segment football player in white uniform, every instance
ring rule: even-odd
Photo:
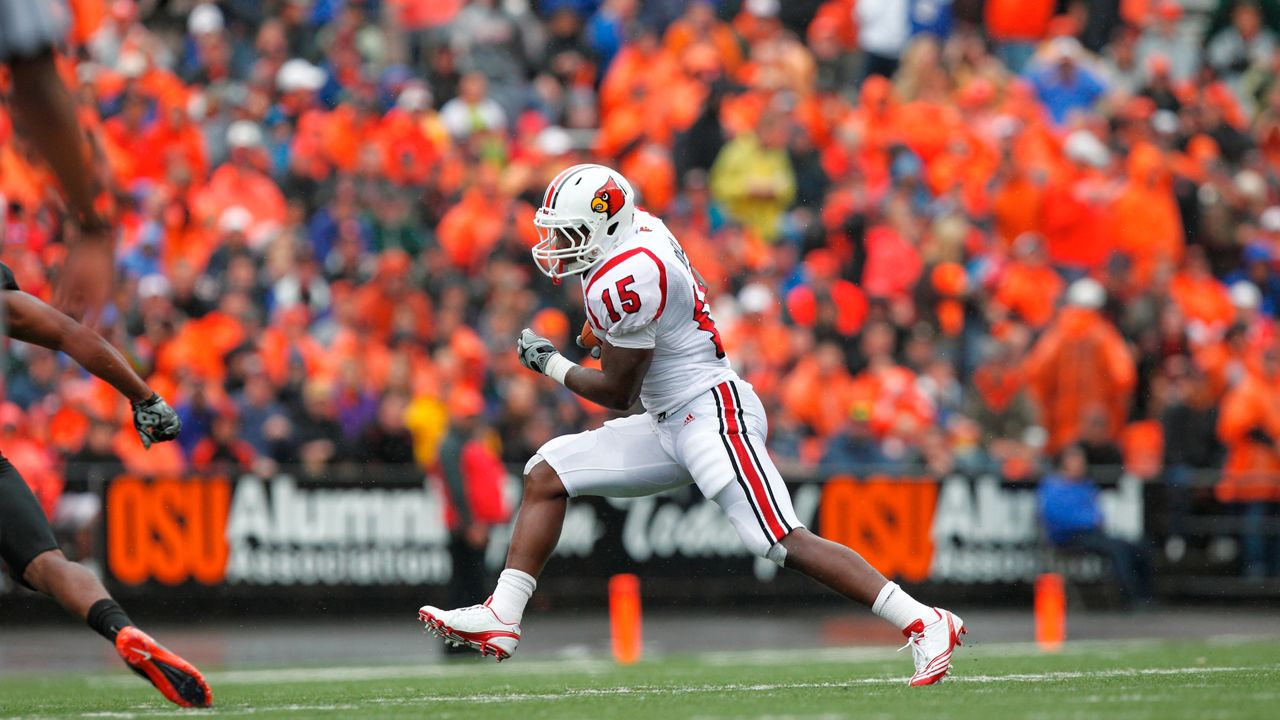
[[[555,281],[579,274],[591,332],[600,340],[601,370],[583,368],[560,354],[550,342],[525,328],[516,342],[521,364],[558,382],[588,400],[616,410],[630,409],[639,398],[646,412],[606,422],[600,429],[552,439],[525,466],[523,495],[504,570],[491,597],[482,604],[454,610],[423,606],[418,614],[429,630],[450,642],[464,644],[501,660],[510,656],[518,644],[523,611],[558,540],[570,496],[632,497],[649,495],[692,483],[723,509],[749,551],[804,574],[871,609],[904,633],[912,646],[916,670],[909,683],[924,686],[941,680],[950,668],[950,658],[966,629],[958,615],[918,602],[847,547],[826,540],[805,529],[795,515],[786,485],[766,451],[767,419],[755,392],[731,368],[706,301],[705,287],[663,221],[635,207],[632,186],[617,172],[601,165],[584,164],[565,169],[549,185],[534,219],[542,240],[532,250],[538,268]]]

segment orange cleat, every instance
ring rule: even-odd
[[[170,701],[182,707],[208,707],[212,705],[213,698],[211,690],[201,674],[193,665],[170,651],[139,629],[131,626],[118,631],[115,643],[118,654],[134,672],[146,679]]]

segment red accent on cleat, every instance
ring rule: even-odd
[[[908,685],[915,686],[925,686],[942,682],[951,668],[950,661],[955,647],[962,645],[961,637],[968,632],[962,623],[956,628],[955,621],[959,619],[949,612],[944,613],[938,612],[940,619],[944,619],[946,623],[948,646],[946,650],[931,659],[928,665],[917,670],[910,680]],[[917,620],[905,630],[903,634],[922,633],[925,626],[921,620]],[[914,636],[911,643],[918,642]]]
[[[133,671],[146,679],[170,701],[182,707],[208,707],[212,705],[213,697],[211,690],[201,674],[195,667],[157,642],[141,630],[131,626],[120,630],[115,641],[116,651]]]
[[[460,643],[479,651],[483,658],[491,655],[499,662],[509,658],[510,653],[489,641],[501,637],[519,639],[519,634],[505,631],[493,631],[477,633],[458,631],[446,625],[433,615],[420,610],[419,619],[426,624],[428,630],[445,640]]]

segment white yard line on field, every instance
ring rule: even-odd
[[[623,696],[652,697],[726,693],[765,693],[796,690],[853,688],[857,687],[905,685],[905,676],[852,679],[838,682],[797,682],[741,684],[709,684],[682,686],[647,685],[570,689],[554,692],[503,692],[497,689],[493,693],[457,695],[408,695],[398,698],[386,697],[361,700],[359,704],[342,704],[230,706],[202,711],[200,717],[221,716],[237,716],[260,713],[308,713],[347,710],[367,710],[371,706],[408,708],[452,704],[484,704],[522,702],[551,702],[571,699],[619,697]],[[1089,679],[1135,678],[1165,676],[1199,676],[1262,670],[1277,670],[1277,665],[1260,666],[1202,666],[1167,668],[1137,668],[1090,671],[1061,671],[999,675],[961,675],[948,678],[947,683],[973,684],[990,683],[1034,683]],[[145,718],[191,716],[190,710],[140,708],[135,711],[84,713],[82,718]],[[399,679],[404,675],[372,676],[367,673],[353,679]]]
[[[827,663],[878,662],[894,656],[898,649],[890,646],[858,646],[852,647],[803,648],[714,651],[700,653],[692,657],[696,662],[717,666],[751,666],[787,663]],[[1130,640],[1089,640],[1069,642],[1053,653],[1060,656],[1067,655],[1092,654],[1102,651],[1131,650],[1167,645],[1170,641],[1157,639],[1134,639]],[[996,656],[1001,658],[1042,656],[1045,652],[1034,642],[981,643],[969,639],[959,652],[961,659],[974,656]],[[1259,639],[1234,636],[1229,639],[1224,637],[1216,644],[1236,644]]]
[[[510,693],[412,697],[372,701],[386,705],[414,705],[426,703],[487,703],[521,701],[551,701],[571,698],[640,695],[656,696],[732,692],[768,692],[809,689],[835,689],[858,686],[889,685],[906,685],[905,677],[874,677],[835,682],[814,682],[738,684],[713,684],[686,686],[657,686],[649,685],[628,687],[567,689],[561,692],[541,693]],[[1000,675],[965,675],[948,677],[946,683],[1041,682],[1054,682],[1067,680],[1159,676],[1197,675],[1255,670],[1260,668],[1238,667],[1187,667],[1183,668],[1156,668],[1091,671],[1070,671]]]
[[[215,686],[244,685],[274,685],[292,683],[325,683],[338,681],[389,680],[474,676],[478,672],[491,672],[496,676],[535,676],[573,672],[585,675],[601,674],[616,669],[617,665],[606,658],[553,660],[509,661],[496,666],[485,664],[430,664],[403,666],[300,667],[235,670],[208,673],[209,682]],[[713,666],[735,666],[750,667],[798,663],[813,664],[893,662],[897,659],[895,648],[880,646],[710,652],[690,656],[693,662]],[[966,646],[960,658],[988,656],[1007,658],[1040,656],[1044,653],[1033,643],[1008,643],[986,644],[976,643],[972,649]],[[1100,642],[1087,641],[1068,643],[1055,654],[1061,655],[1089,654],[1102,650],[1131,649],[1162,646],[1166,641],[1136,640]],[[92,686],[100,687],[122,687],[135,685],[138,680],[131,675],[121,673],[89,679]]]
[[[257,670],[234,670],[208,673],[207,678],[211,686],[246,685],[272,685],[302,683],[326,683],[340,681],[423,679],[471,676],[481,670],[489,670],[502,676],[534,676],[574,672],[584,675],[596,675],[617,667],[614,663],[601,660],[566,660],[562,661],[540,661],[521,664],[505,663],[495,668],[496,663],[434,664],[415,666],[382,666],[269,668]],[[120,685],[137,683],[135,678],[122,674],[94,679],[95,683]]]
[[[301,713],[322,711],[361,710],[366,708],[352,704],[287,704],[278,706],[217,708],[197,710],[169,708],[160,709],[142,708],[135,711],[106,711],[82,713],[77,717],[86,718],[117,718],[192,717],[194,713],[202,717],[210,715],[232,715],[236,716],[272,712]]]

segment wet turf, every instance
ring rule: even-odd
[[[274,718],[350,717],[515,718],[623,718],[827,718],[1080,718],[1273,718],[1280,695],[1280,646],[1272,642],[1226,640],[1189,643],[1130,642],[1074,644],[1055,654],[1043,654],[1028,645],[982,645],[975,632],[972,647],[959,650],[953,679],[935,688],[907,688],[910,658],[886,648],[827,649],[815,652],[733,652],[651,659],[627,668],[598,660],[512,660],[499,664],[477,660],[443,665],[230,669],[209,673],[217,707],[208,711],[183,711],[168,704],[150,688],[126,673],[0,679],[0,717],[164,717],[190,714]]]

